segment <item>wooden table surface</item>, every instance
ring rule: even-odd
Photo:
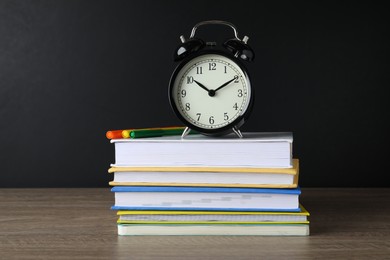
[[[110,210],[115,198],[108,188],[84,189],[0,189],[0,259],[390,259],[390,189],[310,188],[302,188],[301,201],[311,214],[310,219],[311,235],[307,237],[205,236],[149,236],[123,237],[117,236],[115,212]]]

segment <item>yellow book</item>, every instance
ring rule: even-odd
[[[300,205],[301,212],[259,212],[237,211],[135,211],[131,210],[127,211],[118,211],[117,214],[119,217],[117,224],[134,224],[138,223],[159,224],[163,223],[166,224],[243,224],[309,224],[307,217],[311,214],[301,205]]]
[[[298,186],[299,168],[299,159],[293,159],[293,168],[262,168],[240,167],[151,167],[147,166],[143,167],[112,167],[107,171],[114,174],[113,181],[108,183],[113,186],[195,186],[204,187],[237,187],[260,188],[295,188]]]

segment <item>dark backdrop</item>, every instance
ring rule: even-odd
[[[167,85],[175,65],[172,58],[181,33],[188,37],[193,26],[200,21],[214,19],[227,20],[236,25],[240,36],[248,35],[250,44],[257,54],[255,62],[248,65],[256,91],[256,101],[253,113],[242,131],[292,131],[294,135],[294,157],[301,159],[301,187],[343,186],[348,187],[387,186],[388,162],[389,80],[389,25],[385,6],[370,4],[327,4],[267,3],[256,1],[221,1],[217,0],[177,1],[69,1],[34,1],[0,0],[0,187],[107,187],[111,176],[106,172],[114,157],[114,148],[105,137],[105,131],[113,129],[174,125],[180,124],[169,107],[167,95]],[[210,26],[200,28],[198,36],[219,42],[233,36],[228,28]]]

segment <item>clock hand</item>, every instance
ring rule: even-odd
[[[215,88],[215,92],[221,89],[226,86],[238,78],[237,77],[236,75],[234,78],[228,81],[220,86],[216,89]]]
[[[201,83],[195,80],[194,81],[195,83],[205,90],[209,92],[210,90]]]

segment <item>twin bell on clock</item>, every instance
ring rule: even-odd
[[[187,127],[182,136],[185,137],[192,129],[205,135],[219,136],[234,132],[239,138],[243,137],[239,129],[246,121],[252,109],[254,94],[248,71],[243,62],[253,61],[255,54],[247,43],[248,37],[239,38],[236,27],[232,24],[225,21],[212,20],[198,23],[193,28],[189,39],[179,36],[182,42],[177,48],[174,55],[174,60],[180,62],[172,74],[169,85],[169,101],[173,110],[178,117]],[[206,25],[222,25],[230,27],[234,32],[234,38],[228,39],[221,45],[214,42],[210,43],[195,37],[197,28]]]

